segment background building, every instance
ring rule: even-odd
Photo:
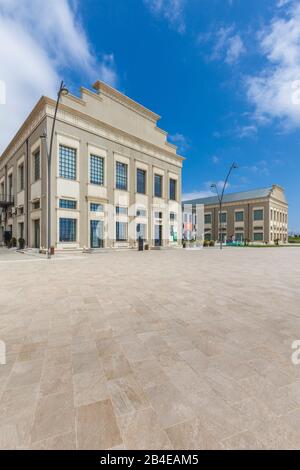
[[[181,237],[181,175],[183,158],[176,154],[176,147],[167,141],[167,133],[156,126],[159,116],[102,82],[98,81],[94,84],[95,93],[82,87],[80,98],[72,95],[63,96],[58,112],[53,149],[51,181],[52,186],[51,207],[52,228],[51,243],[55,248],[134,246],[139,236],[153,245],[177,244]],[[46,97],[42,97],[0,158],[0,209],[1,213],[0,242],[8,231],[15,238],[23,237],[29,247],[47,246],[47,175],[46,152],[41,135],[46,131],[49,139],[56,101]]]
[[[189,241],[195,240],[198,241],[203,242],[204,238],[204,204],[198,204],[196,205],[184,203],[182,206],[182,221],[183,239]]]
[[[277,185],[273,185],[272,187],[229,194],[224,195],[222,209],[221,228],[218,223],[219,211],[219,201],[217,196],[198,199],[183,202],[184,208],[188,203],[195,207],[199,204],[204,204],[204,236],[206,240],[210,240],[219,241],[222,235],[223,241],[230,240],[235,240],[239,241],[248,240],[251,242],[274,242],[278,240],[283,243],[288,242],[288,204],[286,200],[283,188]]]

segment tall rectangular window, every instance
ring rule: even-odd
[[[255,221],[259,221],[263,220],[263,209],[258,209],[253,211],[253,218]]]
[[[12,172],[8,177],[8,195],[11,197],[13,194],[12,179]]]
[[[157,197],[162,197],[162,175],[155,174],[154,177],[154,196]]]
[[[211,214],[209,213],[210,214],[205,214],[204,216],[204,220],[205,224],[211,224],[212,218]]]
[[[119,215],[127,215],[128,213],[128,209],[127,207],[117,206],[116,207],[116,214]]]
[[[146,171],[141,169],[137,169],[137,192],[143,194],[147,193],[146,192]]]
[[[117,220],[116,225],[116,240],[119,241],[127,241],[127,223],[123,222],[118,222]]]
[[[145,209],[137,209],[136,214],[137,217],[146,217],[147,215],[147,210]]]
[[[34,181],[36,181],[40,179],[40,150],[38,150],[34,155],[33,157],[33,161]]]
[[[35,199],[37,200],[33,201],[32,206],[33,210],[41,209],[40,208],[40,199]]]
[[[235,221],[238,222],[243,222],[244,220],[244,212],[242,211],[236,211],[235,214]]]
[[[148,225],[139,223],[137,224],[136,225],[136,238],[137,240],[141,238],[141,239],[146,240],[147,238],[147,226]]]
[[[76,219],[66,218],[60,218],[59,221],[59,238],[60,242],[75,242],[76,240],[76,233],[77,221]]]
[[[98,203],[90,203],[90,211],[93,212],[103,212],[104,209],[102,204]]]
[[[90,155],[90,183],[99,185],[103,185],[104,183],[104,158],[94,155]]]
[[[73,200],[64,199],[60,199],[59,202],[59,207],[65,209],[76,209],[77,205],[77,201]]]
[[[127,190],[128,181],[127,172],[127,164],[125,164],[120,162],[116,162],[116,188],[118,189]]]
[[[263,241],[263,233],[261,232],[257,232],[255,233],[254,234],[254,238],[253,236],[254,241]]]
[[[243,241],[244,237],[244,233],[242,232],[236,232],[235,235],[235,240],[238,241]]]
[[[21,192],[24,188],[24,164],[22,164],[24,163],[20,164],[18,168],[19,172],[19,189]]]
[[[24,223],[22,222],[23,223],[19,223],[19,237],[23,239],[24,237]]]
[[[169,196],[170,200],[176,200],[176,180],[170,178],[169,185]]]
[[[221,219],[221,223],[226,223],[227,221],[227,214],[226,212],[222,212]],[[219,216],[220,218],[220,213]]]
[[[72,180],[76,180],[77,154],[76,149],[71,148],[61,145],[59,147],[59,177]]]

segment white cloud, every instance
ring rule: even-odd
[[[252,137],[257,134],[257,126],[252,124],[253,125],[246,125],[237,127],[237,128],[235,131],[235,135],[240,138],[251,137]]]
[[[295,4],[287,10],[287,16],[281,18],[277,17],[273,18],[269,26],[260,32],[258,36],[260,43],[260,49],[266,60],[265,68],[258,75],[248,77],[246,81],[248,99],[254,105],[255,111],[255,116],[258,121],[265,123],[275,119],[279,120],[285,128],[300,127],[300,4]]]
[[[215,155],[214,154],[211,158],[213,164],[218,164],[220,160],[218,156]]]
[[[227,51],[226,52],[225,62],[229,64],[232,64],[237,62],[242,54],[246,52],[246,50],[240,35],[236,34],[228,39]]]
[[[209,33],[206,35],[200,35],[198,38],[198,43],[207,42],[213,42],[212,51],[209,57],[209,60],[224,60],[224,62],[230,65],[239,62],[240,56],[246,52],[246,49],[241,37],[238,33],[235,32],[235,27],[236,26],[232,25],[227,27],[222,27],[214,33]]]
[[[287,5],[288,4],[294,1],[295,0],[278,0],[277,5],[280,8]]]
[[[89,43],[85,32],[76,14],[76,4],[71,0],[52,0],[51,5],[45,5],[44,0],[0,0],[0,79],[6,83],[6,105],[0,105],[0,122],[1,130],[0,151],[2,151],[41,95],[48,95],[54,97],[61,78],[68,71],[74,70],[76,74],[91,82],[98,78],[106,80],[112,85],[116,85],[117,79],[113,55],[104,56],[101,60],[97,59]]]
[[[144,0],[145,4],[156,17],[161,16],[167,21],[171,28],[182,34],[184,33],[186,28],[185,24],[184,15],[184,7],[187,0]]]
[[[177,146],[179,151],[180,152],[185,153],[190,147],[188,140],[184,135],[177,133],[173,135],[168,135],[168,138],[169,142]]]
[[[241,171],[245,171],[248,173],[247,174],[251,173],[256,176],[254,177],[261,176],[269,176],[270,172],[268,166],[268,162],[264,160],[261,160],[257,162],[250,166],[243,166],[241,167]]]

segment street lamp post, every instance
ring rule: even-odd
[[[218,189],[217,184],[213,183],[210,188],[214,188],[216,191],[219,202],[219,211],[218,226],[220,241],[220,249],[222,250],[223,241],[222,222],[222,206],[224,194],[230,174],[231,174],[232,170],[238,168],[238,166],[234,161],[230,167],[224,182],[221,194],[221,196]]]
[[[54,114],[52,125],[50,141],[49,149],[48,150],[47,134],[45,130],[44,134],[40,137],[45,140],[45,145],[47,156],[47,258],[50,259],[51,257],[51,165],[53,142],[55,125],[56,121],[59,103],[61,96],[66,96],[69,92],[65,85],[63,81],[62,81],[58,92],[57,97]]]

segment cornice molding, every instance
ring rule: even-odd
[[[265,203],[270,201],[270,196],[263,198],[251,199],[233,202],[223,202],[222,204],[222,208],[226,207],[243,206],[248,204],[252,204]],[[204,204],[205,208],[209,208],[210,209],[215,208],[219,208],[219,203],[215,203],[217,204]]]
[[[162,118],[157,114],[148,109],[142,105],[116,90],[105,83],[99,80],[94,83],[93,88],[99,92],[100,92],[100,98],[102,94],[103,95],[108,97],[112,99],[122,105],[128,108],[133,110],[144,117],[156,123],[156,122]]]
[[[126,133],[84,113],[61,103],[57,114],[57,118],[60,122],[68,124],[119,144],[150,156],[164,162],[169,163],[181,169],[184,158],[176,154],[169,152],[139,138]],[[52,118],[54,115],[55,101],[46,97],[42,97],[34,108],[0,158],[0,167],[4,166],[7,161],[12,157],[34,130],[46,116]]]

